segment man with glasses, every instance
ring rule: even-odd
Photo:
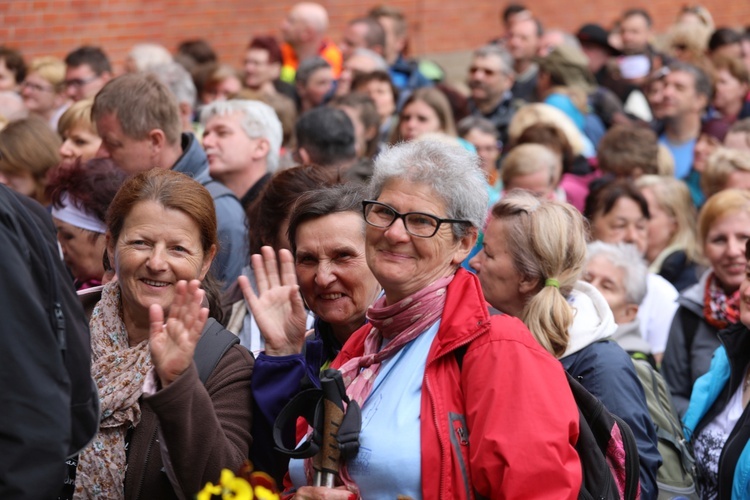
[[[68,54],[65,59],[66,69],[64,84],[67,96],[75,102],[87,98],[93,98],[98,92],[112,77],[112,69],[109,59],[100,48],[91,46],[83,46]]]

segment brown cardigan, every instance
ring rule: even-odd
[[[128,468],[125,479],[125,499],[179,499],[164,470],[160,448],[166,445],[172,467],[185,498],[191,499],[209,481],[218,482],[222,467],[236,471],[248,456],[251,443],[251,377],[254,360],[250,352],[240,345],[235,345],[222,357],[204,387],[199,378],[194,364],[172,384],[152,395],[141,397],[142,418],[138,426],[133,430],[128,452]]]

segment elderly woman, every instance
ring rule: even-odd
[[[52,205],[52,214],[64,260],[75,280],[76,286],[79,290],[101,285],[104,273],[103,258],[106,242],[105,236],[106,230],[105,219],[107,210],[120,187],[128,176],[109,159],[95,159],[83,164],[79,162],[68,169],[57,169],[51,178],[47,188]]]
[[[714,353],[709,371],[697,380],[694,386],[687,411],[683,420],[687,437],[694,445],[698,483],[704,498],[747,498],[750,494],[748,449],[750,441],[750,428],[746,425],[750,395],[749,371],[750,361],[750,271],[748,268],[740,286],[739,322],[718,333],[721,345]],[[750,261],[750,241],[745,246],[745,259]]]
[[[157,169],[132,177],[118,192],[107,213],[107,251],[119,279],[106,285],[90,321],[93,359],[92,373],[100,391],[102,418],[98,435],[80,457],[76,489],[78,498],[190,498],[208,481],[217,481],[222,468],[237,469],[248,455],[250,445],[252,356],[243,346],[223,344],[220,339],[233,336],[219,328],[202,303],[206,295],[211,303],[209,268],[217,250],[217,223],[210,193],[190,177],[168,170]],[[196,362],[211,361],[200,379]]]
[[[69,166],[79,160],[84,163],[96,156],[102,141],[97,132],[96,127],[91,118],[91,109],[94,101],[86,98],[71,105],[59,119],[57,130],[63,142],[59,149],[63,166]]]
[[[509,315],[521,318],[541,345],[560,360],[565,369],[604,404],[609,411],[622,418],[632,430],[637,442],[640,465],[641,494],[643,498],[655,498],[658,493],[656,474],[661,462],[655,430],[649,415],[644,394],[628,354],[614,342],[606,340],[615,333],[616,327],[612,312],[604,298],[593,286],[579,280],[586,259],[586,238],[585,221],[571,205],[539,199],[528,193],[517,191],[504,198],[492,208],[492,217],[485,231],[484,249],[472,261],[486,298],[490,305]]]
[[[643,256],[648,247],[648,230],[650,215],[648,203],[637,187],[630,180],[605,181],[592,189],[586,200],[584,214],[590,223],[592,240],[598,240],[607,243],[627,243],[635,245]],[[649,342],[656,360],[660,362],[665,349],[673,315],[677,308],[676,300],[679,294],[675,288],[665,279],[651,272],[648,276],[648,291],[638,311],[638,317],[641,322],[643,336]]]
[[[290,216],[288,233],[291,251],[280,249],[281,280],[276,272],[276,258],[271,248],[263,247],[264,264],[256,253],[254,269],[258,284],[264,286],[258,302],[246,276],[240,278],[245,297],[259,325],[265,341],[265,350],[257,356],[253,380],[254,421],[253,426],[254,443],[252,461],[256,469],[265,470],[280,480],[286,472],[288,459],[275,457],[276,466],[269,463],[273,446],[271,430],[282,407],[302,388],[304,379],[317,380],[322,369],[327,368],[350,336],[366,322],[366,311],[379,295],[381,288],[367,266],[365,255],[365,237],[361,203],[365,196],[363,187],[340,185],[309,191],[299,197]],[[307,306],[316,317],[312,334],[305,336],[305,315],[299,294],[277,293],[285,289],[287,279],[299,284],[299,290]],[[296,328],[289,337],[281,326],[283,318],[275,318],[270,310],[272,305],[283,310],[295,310]],[[289,439],[293,445],[293,429],[286,429],[291,432]]]
[[[662,372],[672,394],[676,409],[681,416],[685,414],[694,382],[702,375],[708,371],[712,355],[720,343],[717,332],[739,321],[740,286],[744,279],[746,266],[745,245],[750,235],[750,192],[733,189],[720,192],[710,198],[701,210],[698,221],[698,232],[703,254],[710,267],[701,277],[698,283],[682,292],[678,301],[679,307],[671,327],[662,367]]]
[[[61,162],[58,152],[60,142],[57,136],[42,119],[34,116],[12,122],[0,131],[0,182],[7,185],[16,191],[30,197],[45,206],[50,204],[45,192],[49,172]]]
[[[637,179],[635,183],[648,203],[649,216],[645,257],[650,266],[649,271],[663,277],[680,291],[696,283],[698,278],[696,266],[700,260],[700,256],[695,229],[696,211],[693,205],[689,189],[685,183],[675,178],[652,175],[645,175]]]
[[[430,499],[503,498],[576,498],[581,484],[580,464],[574,447],[578,431],[577,410],[560,364],[537,344],[521,322],[508,316],[489,316],[477,278],[458,267],[473,246],[486,214],[487,199],[478,158],[459,147],[424,141],[402,144],[380,154],[369,187],[370,199],[364,201],[366,261],[385,293],[367,311],[368,324],[353,333],[331,366],[341,370],[349,397],[361,404],[364,421],[360,435],[360,451],[340,472],[347,491],[308,486],[307,465],[296,459],[290,463],[291,479],[298,488],[297,498],[348,498],[353,491],[365,497],[393,498],[399,495]]]

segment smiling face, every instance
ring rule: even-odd
[[[307,221],[299,225],[296,231],[297,250],[295,255],[296,269],[301,292],[309,308],[320,318],[330,324],[338,338],[345,338],[364,323],[366,310],[375,300],[380,291],[380,287],[367,265],[365,254],[364,222],[361,215],[353,212],[343,212],[328,215]]]
[[[463,238],[456,240],[449,224],[441,224],[436,234],[429,238],[414,237],[406,231],[402,219],[398,219],[389,227],[384,229],[367,225],[366,230],[366,252],[367,262],[373,274],[384,288],[388,304],[394,303],[424,288],[438,279],[452,274],[468,254],[476,239],[476,232],[470,231]],[[429,185],[414,183],[399,179],[393,179],[386,182],[380,195],[376,200],[392,207],[399,212],[420,212],[434,215],[440,218],[448,218],[445,204]]]
[[[442,131],[442,126],[437,112],[429,105],[423,101],[415,100],[404,108],[401,113],[399,124],[399,131],[401,136],[404,141],[410,141],[415,139],[426,133],[438,132]]]
[[[167,314],[173,301],[177,280],[203,279],[207,273],[215,251],[215,247],[205,254],[202,248],[200,231],[197,223],[184,212],[166,208],[154,201],[141,201],[134,205],[125,219],[120,235],[116,242],[108,238],[108,251],[120,283],[124,317],[126,324],[148,322],[148,308],[153,304],[159,304]]]
[[[729,213],[718,219],[712,224],[708,232],[703,246],[704,254],[708,260],[718,281],[727,293],[732,293],[738,289],[744,278],[746,265],[745,246],[750,234],[750,214],[746,211],[740,211]]]

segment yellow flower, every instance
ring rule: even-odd
[[[280,500],[280,495],[262,486],[255,486],[255,497],[259,500]]]
[[[222,490],[221,485],[214,485],[209,481],[204,488],[197,494],[197,500],[210,500],[213,495],[217,495],[221,494]]]
[[[221,473],[220,483],[223,487],[222,496],[222,500],[253,500],[254,497],[252,489],[249,483],[242,478],[236,477],[233,472],[225,468]]]

